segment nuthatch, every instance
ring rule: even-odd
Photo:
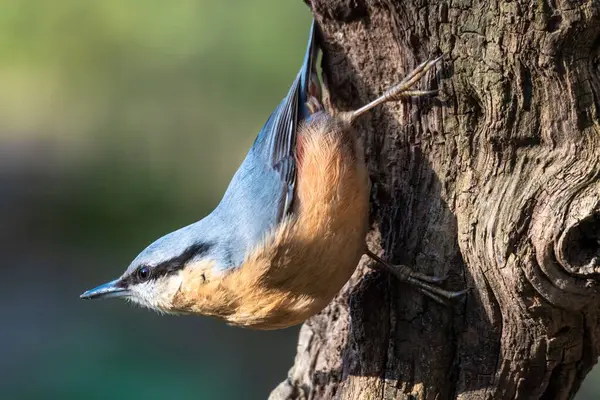
[[[205,218],[158,239],[139,254],[121,277],[82,294],[83,299],[121,297],[160,312],[207,315],[217,317],[231,324],[259,329],[276,329],[299,324],[325,307],[353,274],[362,255],[367,254],[378,264],[439,302],[464,293],[447,291],[435,286],[441,279],[414,272],[405,266],[389,264],[370,251],[366,245],[370,184],[361,146],[351,124],[356,118],[381,103],[407,97],[436,95],[437,91],[410,90],[441,58],[430,59],[420,65],[398,84],[374,101],[355,111],[332,115],[323,109],[321,102],[321,86],[316,71],[317,45],[316,29],[314,21],[303,65],[287,95],[271,115],[257,137],[247,156],[234,176],[218,206]]]

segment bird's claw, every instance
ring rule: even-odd
[[[457,291],[451,291],[443,289],[437,286],[446,280],[446,276],[440,277],[427,275],[414,271],[410,268],[404,265],[395,265],[385,261],[367,249],[367,255],[391,273],[402,282],[406,282],[414,287],[420,292],[437,302],[441,304],[448,304],[449,301],[462,296],[467,293],[469,289]]]
[[[432,276],[423,274],[413,271],[408,267],[404,265],[395,265],[387,263],[386,268],[397,277],[400,281],[408,283],[415,287],[420,292],[439,303],[444,304],[456,298],[463,296],[468,290],[454,291],[445,290],[437,286],[445,281],[446,276],[442,277]]]
[[[439,91],[437,90],[408,90],[423,78],[427,71],[428,71],[443,58],[443,55],[436,58],[431,58],[431,57],[419,65],[414,69],[403,79],[396,85],[386,91],[384,95],[388,100],[394,100],[405,97],[417,97],[437,95]]]
[[[409,97],[414,97],[433,96],[438,94],[439,90],[409,90],[436,64],[443,59],[443,55],[436,58],[429,58],[414,69],[403,79],[397,84],[388,89],[383,95],[358,109],[349,113],[349,120],[352,121],[361,115],[370,110],[378,105],[388,101],[394,101]]]

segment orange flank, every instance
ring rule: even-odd
[[[349,123],[321,112],[298,130],[298,169],[295,208],[257,247],[248,252],[245,262],[234,270],[225,272],[216,279],[210,279],[211,263],[205,262],[182,271],[181,287],[173,299],[173,308],[181,312],[217,316],[231,324],[260,329],[278,329],[301,323],[324,308],[339,291],[353,273],[365,249],[365,237],[368,229],[369,183],[361,147]]]

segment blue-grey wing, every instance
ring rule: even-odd
[[[313,74],[316,75],[315,65],[318,48],[316,44],[316,28],[314,20],[311,26],[308,44],[302,66],[287,95],[272,114],[259,134],[252,149],[262,152],[265,162],[270,165],[272,169],[278,173],[281,185],[281,193],[282,197],[277,211],[277,222],[286,214],[290,212],[294,197],[296,178],[296,135],[299,122],[307,118],[309,113],[306,106],[309,94],[309,88]]]
[[[273,112],[259,133],[250,151],[233,178],[221,202],[214,213],[216,217],[222,220],[229,234],[231,265],[240,265],[248,249],[252,248],[287,214],[291,212],[294,199],[296,179],[296,135],[299,123],[309,115],[306,105],[307,98],[312,75],[316,73],[314,64],[318,48],[315,37],[315,23],[313,22],[306,54],[302,67],[295,79],[287,95]]]

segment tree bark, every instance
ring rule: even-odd
[[[296,359],[287,379],[272,392],[271,399],[569,399],[596,362],[600,348],[600,21],[600,0],[488,0],[312,0],[311,7],[323,34],[324,50],[323,66],[330,110],[353,110],[378,96],[431,54],[444,52],[444,62],[421,83],[421,89],[441,88],[439,99],[389,103],[361,118],[357,129],[363,137],[372,183],[372,230],[368,244],[386,259],[413,267],[420,272],[449,277],[443,286],[455,290],[471,288],[465,297],[449,307],[441,306],[383,272],[370,271],[365,257],[351,281],[326,310],[306,322],[301,329]]]

